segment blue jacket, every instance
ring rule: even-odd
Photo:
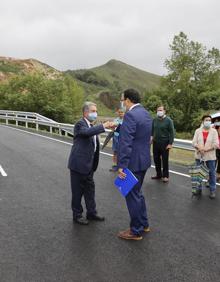
[[[94,136],[106,131],[103,126],[104,125],[100,125],[89,127],[85,119],[83,118],[75,124],[74,131],[73,144],[69,158],[68,164],[68,168],[79,173],[84,174],[88,174],[92,171],[95,171],[97,168],[99,160],[99,140],[97,135],[96,138],[96,143],[97,145],[95,153],[94,150]]]
[[[129,168],[131,171],[136,172],[147,170],[151,166],[150,147],[150,141],[152,125],[152,119],[147,111],[141,105],[137,105],[132,109],[125,114],[123,122],[120,129],[119,141],[118,162],[118,168]]]

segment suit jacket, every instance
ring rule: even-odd
[[[88,174],[92,171],[95,171],[97,168],[99,160],[99,146],[100,148],[99,140],[97,135],[105,131],[103,125],[99,125],[91,127],[89,127],[85,119],[83,118],[75,124],[74,131],[73,144],[69,158],[68,164],[68,168],[79,173],[84,174]],[[96,136],[96,151],[94,152],[95,145],[94,142],[94,136]]]
[[[150,141],[152,125],[152,119],[147,111],[141,105],[137,105],[125,114],[123,122],[120,129],[119,141],[118,164],[118,168],[128,168],[132,171],[135,172],[147,170],[151,166],[150,147]]]

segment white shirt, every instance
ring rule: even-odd
[[[135,104],[130,107],[129,111],[133,109],[135,107],[139,105],[140,105],[140,103],[136,103],[138,104]]]
[[[93,136],[94,144],[94,153],[96,150],[97,146],[96,135]],[[90,129],[91,125],[91,124],[89,120],[84,117],[84,118],[87,123]]]

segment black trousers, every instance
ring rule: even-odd
[[[72,170],[70,170],[71,183],[72,197],[72,205],[73,218],[75,219],[81,217],[83,212],[83,208],[81,203],[83,195],[84,197],[85,203],[87,211],[87,215],[94,215],[98,212],[96,211],[95,194],[95,185],[93,177],[94,172],[93,171],[91,172],[87,175],[81,174]]]
[[[169,150],[166,149],[166,148],[168,144],[167,142],[165,143],[159,143],[153,142],[153,156],[155,165],[156,173],[158,177],[165,177],[169,178]],[[163,170],[162,172],[161,164],[162,164]]]

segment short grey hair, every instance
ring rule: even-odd
[[[95,103],[87,101],[87,102],[84,103],[82,109],[82,111],[83,113],[88,112],[91,106],[97,106]]]

